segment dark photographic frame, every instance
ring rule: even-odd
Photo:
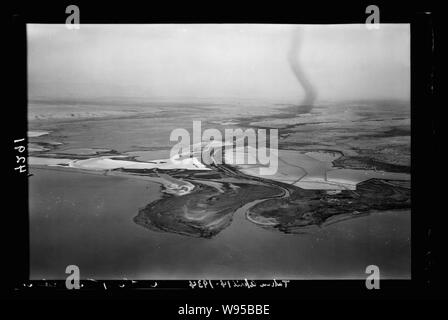
[[[180,301],[191,299],[217,300],[222,298],[243,299],[272,300],[306,298],[327,298],[414,297],[434,293],[436,274],[432,264],[431,249],[434,245],[431,235],[437,213],[436,198],[437,194],[428,188],[435,170],[431,165],[426,154],[435,150],[436,146],[434,130],[436,113],[434,109],[433,81],[434,63],[434,36],[433,15],[430,11],[417,8],[403,8],[381,7],[381,23],[411,23],[411,125],[412,223],[411,232],[412,280],[381,280],[381,290],[367,290],[363,280],[325,280],[290,281],[287,288],[250,288],[245,287],[229,289],[219,288],[191,289],[189,281],[159,281],[155,289],[153,281],[116,281],[108,280],[85,283],[85,287],[79,290],[67,290],[64,281],[29,281],[29,245],[28,190],[27,175],[18,173],[14,168],[16,164],[16,155],[14,149],[14,140],[27,137],[27,68],[26,23],[65,23],[65,4],[46,6],[34,4],[15,8],[10,12],[8,24],[8,84],[6,117],[12,126],[7,130],[8,162],[7,174],[8,204],[5,241],[9,262],[4,273],[4,285],[8,294],[14,293],[15,297],[97,297],[101,296],[116,297],[134,297],[143,296],[155,299],[174,299]],[[81,23],[268,23],[315,24],[338,23],[363,23],[366,17],[365,10],[367,4],[348,7],[301,8],[295,11],[291,8],[279,8],[262,12],[233,8],[223,8],[218,12],[195,11],[192,7],[174,12],[153,8],[121,7],[81,4]]]

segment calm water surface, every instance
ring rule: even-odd
[[[139,209],[160,196],[160,185],[141,180],[48,169],[32,168],[33,175],[30,179],[31,279],[64,279],[66,265],[73,264],[79,265],[82,278],[108,279],[176,279],[199,278],[338,278],[365,277],[365,266],[376,263],[380,268],[382,277],[405,278],[410,277],[410,212],[383,212],[334,224],[308,234],[298,235],[286,234],[261,228],[246,220],[241,210],[237,211],[231,225],[212,239],[193,238],[181,235],[157,232],[143,228],[132,221]]]
[[[383,212],[337,223],[315,230],[309,234],[286,234],[262,228],[246,220],[243,210],[236,211],[230,226],[211,239],[194,238],[176,234],[151,231],[134,223],[133,219],[140,209],[161,196],[159,185],[148,181],[123,177],[98,175],[64,170],[29,168],[34,175],[29,178],[30,195],[31,279],[66,279],[65,269],[68,264],[79,265],[82,278],[109,279],[155,279],[230,278],[365,278],[366,265],[379,265],[382,277],[410,278],[410,211]],[[228,128],[214,122],[216,120],[231,120],[240,116],[242,108],[236,107],[197,109],[178,106],[150,116],[127,119],[100,119],[79,121],[53,120],[29,123],[30,130],[49,130],[51,134],[41,137],[42,141],[64,143],[57,149],[62,152],[74,148],[110,148],[122,152],[151,150],[154,159],[163,158],[173,143],[168,140],[173,128],[191,129],[193,120],[205,120],[204,127]],[[248,111],[247,117],[278,111],[272,106],[262,108],[257,105]],[[401,111],[395,108],[384,108],[389,112],[383,118],[390,118],[390,110],[407,116],[409,110]],[[373,107],[369,112],[376,116],[383,114]],[[331,109],[333,113],[348,115],[354,114]],[[43,113],[35,105],[29,111]],[[310,127],[311,133],[319,132]],[[323,109],[322,117],[328,113]]]

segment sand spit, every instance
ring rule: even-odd
[[[45,135],[51,134],[50,133],[50,131],[43,131],[38,130],[34,131],[28,131],[28,136],[29,138],[38,137]]]
[[[149,162],[143,162],[123,160],[116,159],[121,156],[115,156],[113,157],[100,157],[85,159],[68,159],[36,157],[29,157],[28,162],[31,165],[58,166],[89,170],[100,170],[129,169],[152,169],[173,170],[177,169],[192,170],[211,170],[194,158],[187,158],[179,160],[173,159],[156,160]]]

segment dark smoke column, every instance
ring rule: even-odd
[[[299,52],[301,48],[302,42],[302,32],[299,28],[293,31],[292,43],[289,51],[288,58],[290,66],[295,76],[305,92],[305,96],[298,108],[298,113],[305,113],[311,111],[317,95],[315,88],[312,85],[303,69],[303,67],[300,62]]]

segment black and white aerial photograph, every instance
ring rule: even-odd
[[[65,279],[67,265],[77,265],[82,279],[136,280],[231,279],[268,279],[317,280],[366,279],[366,266],[377,265],[383,279],[411,279],[411,193],[410,24],[384,24],[372,29],[363,24],[82,24],[74,31],[63,24],[27,24],[28,126],[30,280]]]

